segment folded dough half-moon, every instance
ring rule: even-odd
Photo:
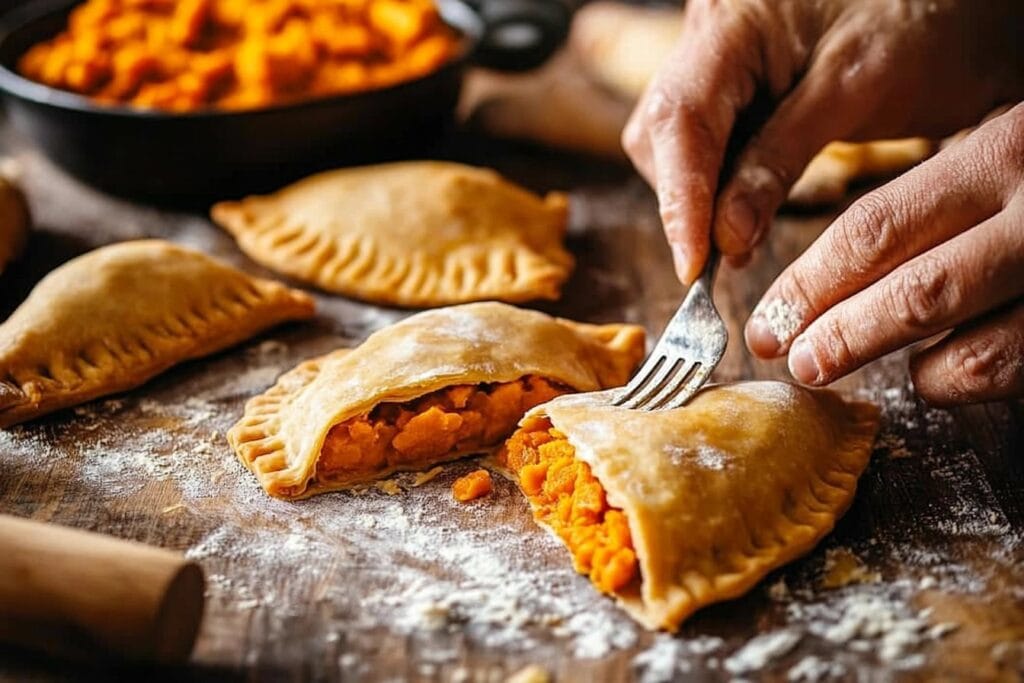
[[[557,298],[573,266],[572,256],[562,245],[567,227],[568,202],[564,194],[553,192],[542,198],[506,180],[492,170],[448,162],[415,161],[342,169],[314,175],[266,196],[253,196],[238,201],[217,203],[210,216],[236,238],[241,249],[266,267],[313,284],[325,290],[373,302],[412,307],[426,307],[485,300],[515,302]]]
[[[672,630],[701,606],[741,595],[772,570],[811,550],[831,529],[853,500],[856,484],[869,459],[878,424],[878,409],[869,403],[847,402],[830,391],[813,391],[782,382],[751,382],[707,387],[683,408],[667,411],[632,411],[608,405],[609,392],[560,397],[529,412],[500,456],[517,476],[539,522],[556,533],[572,551],[577,569],[590,575],[597,588],[614,595],[625,609],[645,627]]]
[[[7,321],[0,325],[0,427],[5,427],[101,396],[138,386],[177,363],[222,350],[282,322],[312,317],[315,304],[310,296],[274,281],[256,278],[201,253],[160,240],[138,240],[101,247],[69,261],[45,276]]]
[[[400,470],[417,469],[499,445],[527,410],[559,394],[623,385],[644,354],[644,329],[631,325],[590,325],[569,321],[499,303],[476,303],[423,312],[373,334],[356,349],[338,351],[304,363],[281,377],[267,392],[250,400],[240,421],[229,431],[228,438],[239,457],[270,495],[293,499],[364,483]]]

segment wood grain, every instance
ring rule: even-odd
[[[823,547],[773,577],[742,599],[704,610],[683,627],[682,641],[714,634],[726,643],[713,655],[689,657],[687,680],[727,680],[720,660],[753,636],[789,623],[792,605],[837,605],[857,591],[893,590],[916,608],[933,607],[933,619],[957,622],[960,628],[940,642],[920,648],[925,662],[902,673],[868,653],[807,635],[795,651],[748,677],[782,681],[792,664],[812,653],[844,663],[846,680],[1017,679],[1024,661],[1024,573],[1018,540],[1024,527],[1024,474],[1021,405],[1012,403],[935,412],[913,399],[901,351],[838,383],[841,390],[879,399],[886,415],[883,436],[853,507]],[[233,489],[255,487],[232,464],[222,436],[250,394],[272,383],[275,373],[300,360],[358,340],[408,312],[377,308],[334,297],[319,296],[320,316],[309,325],[287,326],[240,348],[180,367],[115,401],[54,415],[12,436],[18,454],[0,452],[0,512],[76,526],[179,550],[195,549],[212,535],[235,529],[241,546],[253,537],[289,539],[276,517],[253,518],[233,501]],[[358,625],[368,596],[412,566],[429,573],[436,558],[397,553],[382,559],[371,537],[346,537],[346,515],[318,513],[301,522],[329,549],[311,573],[281,557],[271,569],[247,557],[242,546],[225,555],[199,556],[212,581],[199,644],[188,669],[147,671],[82,668],[11,650],[0,650],[0,679],[16,681],[95,680],[141,677],[265,681],[403,680],[424,681],[499,681],[528,663],[539,663],[563,681],[620,681],[633,676],[632,656],[650,643],[652,635],[599,659],[576,659],[568,643],[539,628],[540,644],[528,650],[486,646],[468,627],[441,634],[403,633],[397,627]],[[540,307],[552,313],[595,322],[622,320],[641,323],[657,335],[683,292],[674,278],[652,195],[637,177],[621,166],[456,135],[439,146],[435,156],[488,165],[537,190],[568,189],[572,199],[571,247],[580,262],[562,301]],[[25,168],[25,183],[37,224],[25,258],[0,280],[0,316],[14,309],[39,277],[56,265],[101,243],[158,235],[205,250],[266,276],[201,214],[159,210],[99,195],[62,174],[7,133],[4,142]],[[770,239],[745,270],[722,269],[715,293],[733,340],[716,376],[719,380],[786,377],[784,365],[752,360],[742,345],[742,323],[768,284],[829,223],[826,214],[779,217]],[[450,506],[447,486],[463,470],[457,465],[400,501],[371,493],[358,504],[448,510],[444,523],[483,536],[498,528],[516,530],[529,543],[542,543],[517,492],[503,481],[488,506],[467,511]],[[826,549],[849,548],[881,583],[821,591]],[[213,496],[190,493],[173,471],[225,462]],[[535,558],[538,580],[568,563],[563,551],[551,544]],[[103,454],[117,454],[119,463],[137,450],[145,460],[126,473],[105,469]],[[792,596],[783,603],[770,599],[765,587],[783,577]],[[345,510],[347,499],[337,498],[316,508]],[[920,578],[933,575],[941,578],[936,588],[920,587]],[[197,419],[188,401],[200,401],[208,413]],[[267,341],[281,344],[269,355],[260,350]],[[572,590],[589,591],[583,578]]]

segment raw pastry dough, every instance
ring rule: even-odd
[[[405,162],[327,172],[306,179],[267,196],[220,203],[212,208],[212,218],[234,235],[243,250],[263,265],[331,291],[374,302],[407,306],[431,306],[489,299],[518,302],[541,298],[557,299],[574,261],[562,245],[567,225],[567,199],[562,193],[551,193],[542,199],[508,182],[491,170],[444,162]]]
[[[229,431],[228,438],[239,457],[271,496],[296,499],[389,476],[393,471],[421,469],[502,443],[527,409],[567,391],[586,391],[623,385],[644,354],[644,330],[634,325],[593,325],[577,323],[498,303],[478,303],[423,312],[375,333],[353,351],[343,350],[306,362],[282,376],[274,387],[249,401],[242,419]]]
[[[310,296],[272,281],[254,278],[202,254],[159,240],[142,240],[102,247],[70,261],[43,278],[22,304],[0,328],[0,427],[5,427],[101,396],[135,387],[177,363],[221,350],[286,320],[312,317],[315,307]]]
[[[609,392],[560,397],[531,411],[506,446],[504,461],[518,476],[539,521],[553,530],[572,549],[577,568],[590,574],[597,586],[614,594],[622,606],[645,627],[672,630],[701,606],[741,595],[772,570],[811,550],[832,528],[854,498],[857,480],[868,462],[878,424],[878,409],[869,403],[847,402],[832,392],[810,390],[780,382],[751,382],[707,387],[681,410],[647,412],[630,411],[608,405]],[[582,464],[549,457],[548,451],[571,452]]]

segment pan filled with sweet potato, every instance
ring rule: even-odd
[[[97,186],[121,194],[168,200],[201,200],[228,190],[268,187],[318,168],[406,156],[428,147],[451,121],[466,64],[475,63],[511,70],[530,68],[542,62],[564,38],[568,19],[563,5],[542,0],[488,0],[475,6],[461,0],[91,0],[72,3],[33,1],[7,16],[0,40],[0,87],[13,123],[65,169]]]

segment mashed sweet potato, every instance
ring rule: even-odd
[[[621,590],[638,576],[638,563],[632,543],[626,515],[620,510],[608,505],[602,484],[593,476],[588,465],[576,458],[574,449],[567,439],[544,418],[531,418],[508,440],[500,456],[504,465],[517,474],[521,488],[530,501],[536,518],[549,527],[564,541],[572,553],[576,570],[587,575],[598,589],[609,594]]]
[[[17,63],[20,74],[48,85],[86,95],[98,101],[182,112],[204,108],[245,109],[382,87],[430,73],[457,53],[460,37],[442,21],[432,0],[89,0],[72,11],[66,30],[52,39],[31,47]]]
[[[451,386],[406,403],[388,403],[377,406],[367,415],[357,416],[334,426],[325,439],[317,465],[315,478],[320,481],[355,478],[391,468],[414,469],[446,458],[454,452],[466,453],[498,444],[512,431],[522,415],[531,408],[569,390],[540,377],[528,376],[512,382],[487,384]]]

